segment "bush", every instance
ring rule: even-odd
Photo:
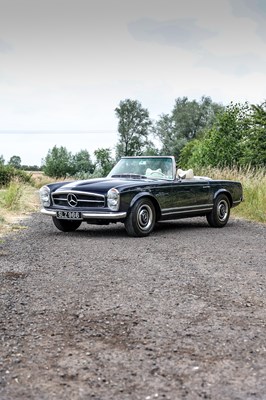
[[[15,179],[20,182],[23,183],[31,183],[31,175],[21,170],[19,170],[11,166],[1,165],[0,166],[0,187],[9,185],[12,180]]]
[[[10,182],[12,179],[14,175],[14,168],[10,166],[8,166],[0,165],[0,186],[7,186]]]

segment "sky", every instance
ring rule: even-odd
[[[0,0],[0,153],[7,163],[14,154],[20,156],[23,165],[39,165],[53,146],[63,146],[74,154],[86,148],[92,156],[97,148],[114,148],[118,140],[117,126],[119,122],[114,112],[120,101],[127,99],[138,100],[144,108],[148,109],[151,119],[156,120],[163,114],[171,113],[177,97],[200,100],[202,96],[210,96],[213,101],[226,105],[233,102],[261,104],[266,98],[266,0],[67,0]]]

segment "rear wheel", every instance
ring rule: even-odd
[[[228,197],[224,194],[220,194],[215,200],[212,212],[206,215],[207,220],[210,226],[219,228],[223,227],[227,224],[230,214],[230,205]]]
[[[125,222],[125,227],[127,232],[129,236],[141,237],[148,236],[152,231],[154,227],[156,218],[156,214],[154,206],[152,202],[149,199],[145,198],[137,201],[134,205],[127,218]]]
[[[55,217],[53,217],[53,222],[57,229],[64,232],[71,232],[76,230],[80,226],[82,221],[80,220],[64,220],[58,219]]]

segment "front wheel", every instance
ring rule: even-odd
[[[80,220],[64,220],[58,219],[55,217],[53,217],[53,222],[57,229],[64,232],[71,232],[76,230],[80,226],[82,221]]]
[[[210,226],[219,228],[223,227],[227,224],[230,214],[230,205],[229,200],[227,196],[223,194],[221,194],[215,200],[212,212],[206,215],[207,220]]]
[[[152,231],[154,227],[156,219],[156,214],[155,209],[153,204],[150,200],[146,198],[147,199],[141,199],[136,202],[132,208],[125,222],[125,227],[127,232],[129,236],[140,237],[148,236]]]

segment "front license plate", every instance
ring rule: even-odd
[[[81,212],[73,211],[57,211],[56,213],[56,217],[59,219],[72,219],[70,220],[82,219]]]

